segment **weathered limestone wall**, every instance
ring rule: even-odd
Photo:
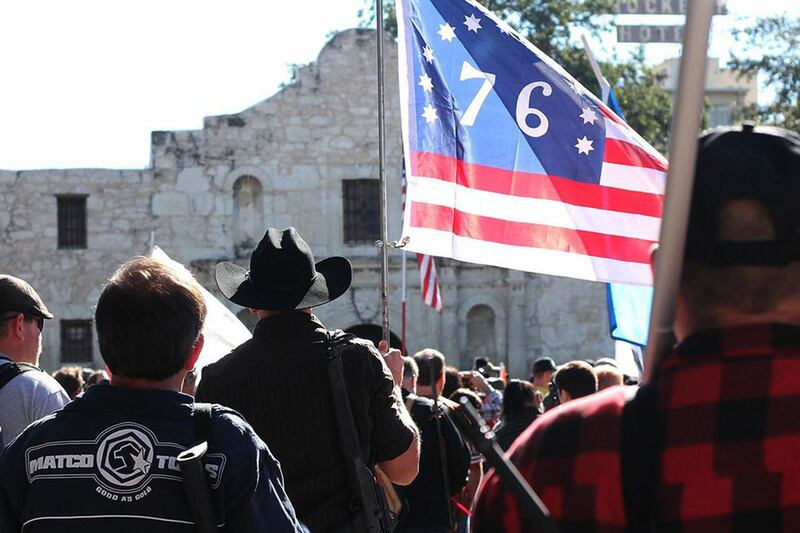
[[[350,257],[356,270],[353,288],[339,300],[315,310],[327,325],[345,329],[358,324],[380,324],[378,250],[372,245],[347,245],[343,242],[342,179],[378,178],[374,32],[351,29],[332,38],[314,63],[297,71],[295,81],[271,97],[238,114],[205,118],[202,131],[153,132],[150,170],[50,170],[31,172],[0,171],[0,187],[9,192],[0,196],[0,270],[28,279],[40,292],[58,318],[90,318],[103,281],[122,260],[146,251],[152,230],[157,242],[170,256],[190,266],[204,285],[214,292],[213,267],[220,259],[248,263],[250,247],[268,226],[297,226],[319,258],[335,254]],[[513,376],[528,377],[533,359],[546,354],[560,360],[613,354],[613,346],[608,337],[603,285],[542,276],[445,260],[436,261],[445,307],[440,315],[421,301],[415,257],[408,254],[408,348],[412,351],[428,346],[440,347],[454,363],[467,367],[474,356],[486,354],[507,363]],[[396,46],[387,40],[386,112],[390,239],[400,238],[401,137],[396,74]],[[84,250],[57,250],[56,193],[88,193],[88,248]],[[401,252],[391,252],[391,325],[399,336],[401,320],[400,276]],[[58,319],[45,328],[43,365],[50,370],[60,366]],[[102,365],[95,348],[96,366]]]
[[[119,264],[131,255],[146,254],[150,233],[156,225],[149,215],[148,191],[152,188],[153,173],[146,170],[79,169],[12,172],[0,172],[0,188],[7,192],[0,194],[0,270],[21,277],[33,285],[45,300],[56,320],[47,321],[44,331],[42,365],[51,370],[59,366],[59,319],[91,319],[102,284]],[[87,250],[57,250],[57,194],[87,194]]]

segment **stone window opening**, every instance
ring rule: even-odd
[[[379,181],[375,179],[353,179],[342,181],[343,215],[343,236],[345,244],[353,245],[360,244],[371,244],[380,238],[379,193]]]
[[[473,306],[467,313],[466,333],[467,337],[467,354],[470,366],[475,357],[484,357],[489,359],[496,365],[501,358],[497,352],[496,331],[495,325],[496,319],[494,310],[488,305],[481,304]]]
[[[57,195],[58,249],[87,249],[87,211],[86,207],[88,195]]]
[[[62,363],[93,362],[93,356],[92,323],[91,319],[70,319],[60,321],[60,354]]]
[[[233,186],[234,208],[234,252],[236,257],[247,257],[261,238],[265,230],[264,225],[263,190],[262,184],[255,176],[245,175],[237,179]]]

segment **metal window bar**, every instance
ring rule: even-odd
[[[344,240],[346,244],[358,244],[373,243],[380,229],[379,192],[379,181],[372,179],[356,179],[354,180],[343,180],[342,185],[343,209],[343,226]]]
[[[58,249],[85,249],[87,246],[87,223],[86,196],[63,195],[57,197],[58,209]]]
[[[81,320],[60,320],[61,362],[93,362],[92,331],[92,320],[79,319]]]

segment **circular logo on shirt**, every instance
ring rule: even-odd
[[[136,491],[148,478],[154,458],[154,444],[153,439],[136,425],[129,425],[123,424],[117,426],[100,440],[96,454],[96,463],[99,473],[103,480],[110,484],[110,488],[122,491]]]

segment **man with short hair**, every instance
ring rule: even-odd
[[[328,331],[312,313],[312,308],[334,300],[346,292],[352,282],[352,269],[348,259],[333,256],[316,263],[310,248],[294,228],[283,230],[269,228],[251,256],[249,269],[230,263],[217,264],[215,277],[222,294],[235,304],[246,307],[259,319],[251,339],[217,362],[204,368],[196,397],[201,401],[215,401],[231,407],[242,413],[277,456],[286,474],[287,491],[301,519],[315,532],[356,527],[352,500],[358,496],[349,481],[348,467],[343,455],[329,377],[335,349],[339,356],[360,452],[367,467],[378,466],[393,483],[408,485],[417,474],[419,458],[418,432],[403,403],[399,386],[402,382],[402,354],[383,345],[384,357],[370,342],[339,331]]]
[[[652,380],[639,389],[616,387],[562,407],[538,419],[518,440],[510,457],[541,497],[562,532],[593,531],[615,532],[632,531],[757,531],[761,533],[796,531],[800,526],[800,480],[796,449],[800,438],[797,412],[800,405],[800,166],[800,135],[781,128],[745,126],[712,130],[700,138],[686,245],[673,327],[678,344],[654,366]],[[485,483],[475,509],[475,532],[533,531],[514,497],[495,475]]]
[[[71,400],[75,399],[76,396],[81,393],[84,387],[83,369],[77,366],[65,367],[60,368],[52,374],[53,378],[61,385]]]
[[[598,391],[606,389],[614,386],[618,386],[624,384],[624,376],[621,371],[619,371],[617,367],[607,363],[599,364],[593,368],[597,377]]]
[[[417,381],[419,373],[419,369],[415,361],[412,357],[405,356],[403,359],[403,377],[402,388],[406,391],[417,394]]]
[[[597,378],[593,370],[592,366],[585,362],[576,360],[567,363],[560,368],[556,373],[554,379],[558,390],[559,400],[561,404],[593,394],[598,391]]]
[[[444,386],[445,376],[444,370],[446,365],[444,355],[437,350],[430,348],[426,348],[414,354],[413,359],[418,369],[417,384],[417,393],[423,397],[434,400],[439,399]]]
[[[0,407],[0,448],[11,441],[31,423],[52,413],[66,405],[70,400],[61,385],[45,372],[38,368],[42,345],[41,338],[45,320],[53,318],[40,296],[28,283],[21,279],[8,275],[0,275]]]
[[[545,399],[550,392],[550,384],[553,374],[558,369],[553,359],[549,357],[543,357],[536,360],[533,365],[532,372],[531,382],[535,388]]]
[[[450,418],[450,409],[457,405],[441,396],[445,381],[446,357],[436,349],[427,348],[414,354],[413,360],[418,368],[417,388],[419,395],[406,394],[406,403],[416,424],[420,430],[422,445],[419,474],[415,480],[402,491],[408,503],[408,511],[401,515],[401,532],[414,533],[447,533],[455,524],[458,518],[454,515],[450,499],[461,492],[466,483],[470,464],[470,451]]]
[[[211,493],[212,513],[219,532],[304,532],[284,491],[281,467],[247,422],[233,411],[217,405],[195,406],[191,397],[178,393],[185,374],[195,365],[204,344],[201,329],[207,312],[201,289],[194,279],[155,259],[139,257],[122,265],[106,284],[98,300],[95,317],[100,352],[112,375],[110,384],[96,384],[62,410],[29,426],[0,456],[0,532],[38,532],[112,531],[116,533],[194,531],[195,520],[188,501],[184,478],[175,458],[188,447],[206,441],[208,448],[200,466],[206,474],[197,489]]]

